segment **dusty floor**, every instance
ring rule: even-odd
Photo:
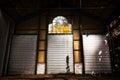
[[[82,76],[84,75],[73,75],[75,74],[67,75],[60,75],[62,74],[53,75],[49,74],[51,75],[24,75],[10,76],[6,76],[0,77],[0,80],[120,80],[120,77],[119,76],[115,77],[117,76],[103,76],[99,75],[95,76],[88,75]]]

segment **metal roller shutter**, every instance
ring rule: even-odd
[[[105,40],[105,36],[103,35],[83,35],[83,39],[84,53],[85,68],[85,73],[88,74],[92,74],[107,73],[111,73],[111,69],[110,58],[108,45],[106,44],[104,40]]]
[[[66,65],[67,67],[66,62],[66,56],[69,56],[69,60],[70,72],[73,72],[73,35],[48,35],[48,41],[47,56],[47,72],[48,74],[61,73],[66,73]]]
[[[8,71],[8,74],[12,75],[15,74],[34,74],[35,70],[35,66],[36,54],[36,46],[37,36],[35,35],[14,35],[12,43],[12,46],[10,56]]]

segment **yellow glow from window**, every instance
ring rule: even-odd
[[[70,25],[66,26],[63,25],[59,26],[53,26],[49,32],[50,33],[71,33],[72,31],[71,30],[71,26]]]
[[[45,52],[43,51],[39,51],[38,56],[38,63],[44,63],[45,59]]]
[[[74,50],[79,50],[79,41],[74,41]]]
[[[62,34],[68,33],[72,33],[72,31],[71,24],[68,23],[66,19],[62,16],[59,16],[55,18],[54,19],[52,24],[49,24],[49,26],[48,30],[49,28],[48,33],[64,33]]]
[[[76,63],[80,63],[81,61],[81,55],[80,51],[74,51],[74,62]]]

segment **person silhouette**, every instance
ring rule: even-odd
[[[69,63],[69,56],[66,56],[66,62],[68,66]]]
[[[70,72],[69,65],[69,56],[66,56],[66,61],[67,67],[66,68],[68,74]]]

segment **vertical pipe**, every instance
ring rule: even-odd
[[[83,35],[82,28],[82,22],[81,24],[82,19],[81,21],[81,16],[79,16],[80,20],[79,20],[80,32],[80,38],[81,44],[80,42],[81,47],[81,51],[82,61],[82,74],[85,75],[85,68],[84,57],[83,44],[83,40],[82,33]]]
[[[73,42],[72,40],[73,44],[72,42],[73,46],[72,44],[73,48],[73,71],[75,74],[75,64],[74,59],[75,61],[74,55],[75,57],[74,52],[74,39],[73,35],[74,37],[73,33],[73,29],[74,21],[73,16],[71,16],[70,20],[72,27],[71,25],[72,29],[72,33],[73,37],[72,35],[73,39],[72,37]]]
[[[45,74],[47,74],[47,50],[48,38],[48,26],[50,17],[49,19],[49,16],[51,15],[47,15],[46,18],[46,27],[45,25],[46,29],[46,46],[45,59]]]
[[[82,7],[82,0],[80,0],[80,5],[79,5],[81,9]]]
[[[41,18],[39,14],[38,19],[38,27],[37,36],[37,40],[36,45],[37,43],[36,50],[36,54],[35,67],[35,76],[37,73],[37,69],[38,59],[38,55],[39,43],[40,30],[40,25],[41,19],[40,21]]]

